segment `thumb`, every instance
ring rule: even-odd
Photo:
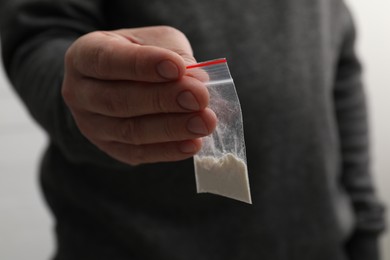
[[[94,32],[86,35],[80,38],[68,49],[66,57],[67,68],[77,71],[83,75],[99,79],[110,80],[125,80],[149,82],[162,82],[180,79],[185,74],[187,65],[195,63],[195,59],[193,58],[192,49],[189,42],[183,33],[171,27],[160,26],[158,27],[150,27],[103,32]]]
[[[185,60],[186,64],[192,64],[196,62],[193,56],[193,52],[190,43],[184,33],[172,27],[166,26],[153,26],[151,27],[146,27],[130,29],[125,29],[114,31],[115,32],[133,42],[142,45],[146,45],[159,47],[167,49],[172,51],[180,55]]]
[[[177,54],[181,57],[183,61],[185,66],[197,63],[193,55],[193,51],[190,43],[188,39],[184,33],[172,27],[166,26],[153,26],[151,27],[146,27],[131,29],[125,29],[114,31],[116,33],[127,39],[132,42],[138,44],[142,46],[153,46],[163,48],[171,51]]]

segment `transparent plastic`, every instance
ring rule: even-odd
[[[218,120],[216,129],[212,135],[203,138],[203,142],[202,149],[194,157],[194,161],[197,189],[198,193],[206,192],[215,194],[252,204],[249,184],[245,146],[242,113],[238,97],[233,80],[230,74],[226,59],[219,59],[200,63],[193,65],[187,67],[187,74],[191,75],[203,81],[208,89],[210,96],[209,108],[213,110],[217,116]]]

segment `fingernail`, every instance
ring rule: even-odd
[[[159,63],[156,68],[159,75],[164,78],[167,79],[174,80],[172,79],[177,79],[179,76],[179,70],[176,64],[171,61],[167,60],[166,60]]]
[[[179,146],[180,151],[184,153],[191,154],[196,152],[197,148],[195,144],[193,142],[189,141],[183,141],[185,142],[181,142]]]
[[[200,116],[195,116],[188,121],[187,125],[187,129],[194,134],[205,135],[209,134],[209,132],[203,120]]]
[[[200,107],[198,102],[194,96],[190,91],[185,91],[181,93],[180,93],[177,98],[177,101],[182,108],[189,110],[196,111],[200,110]]]

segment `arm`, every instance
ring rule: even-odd
[[[5,69],[17,93],[27,107],[32,116],[45,130],[56,145],[60,147],[64,154],[73,161],[90,162],[97,160],[109,164],[113,163],[90,144],[79,132],[69,111],[65,105],[61,96],[60,88],[63,77],[65,52],[75,39],[81,35],[103,26],[99,10],[101,1],[78,1],[83,4],[64,6],[67,1],[8,1],[2,7],[2,19],[1,28],[2,50]]]
[[[342,175],[341,180],[343,185],[349,194],[354,208],[356,220],[356,224],[354,232],[346,245],[347,253],[351,260],[369,259],[374,260],[379,258],[378,237],[380,233],[384,228],[384,211],[383,207],[377,200],[369,167],[369,144],[367,112],[365,97],[361,77],[361,66],[357,58],[354,50],[355,38],[355,29],[350,14],[348,13],[344,40],[342,46],[337,69],[334,94],[336,114],[338,122],[342,156]]]
[[[49,134],[51,139],[69,160],[78,163],[90,163],[112,167],[120,165],[113,158],[124,163],[134,165],[153,162],[182,160],[190,157],[200,149],[201,143],[200,137],[211,133],[217,123],[214,113],[206,108],[208,101],[207,89],[201,82],[189,77],[184,77],[186,63],[194,61],[191,48],[185,36],[177,30],[167,27],[158,27],[130,29],[107,32],[91,32],[104,28],[100,2],[52,1],[42,1],[21,4],[7,13],[7,18],[3,23],[2,31],[5,66],[13,84],[33,116]],[[186,108],[190,102],[198,104]],[[165,78],[161,73],[168,74]]]

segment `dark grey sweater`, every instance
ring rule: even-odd
[[[244,1],[202,0],[135,0],[131,1],[107,0],[10,0],[1,2],[1,35],[5,68],[15,88],[33,116],[49,135],[51,142],[43,159],[40,176],[44,194],[56,220],[57,248],[55,259],[144,259],[227,260],[231,259],[294,260],[378,260],[377,237],[383,227],[383,209],[376,199],[369,170],[368,138],[365,99],[361,82],[361,68],[354,52],[355,33],[350,15],[341,0],[252,0]],[[98,150],[80,134],[60,94],[65,51],[76,38],[91,31],[163,24],[173,26],[184,32],[192,44],[196,58],[200,61],[221,57],[227,57],[242,105],[247,146],[248,163],[253,202],[253,206],[209,194],[196,195],[192,159],[175,163],[153,164],[131,167],[116,162]]]

